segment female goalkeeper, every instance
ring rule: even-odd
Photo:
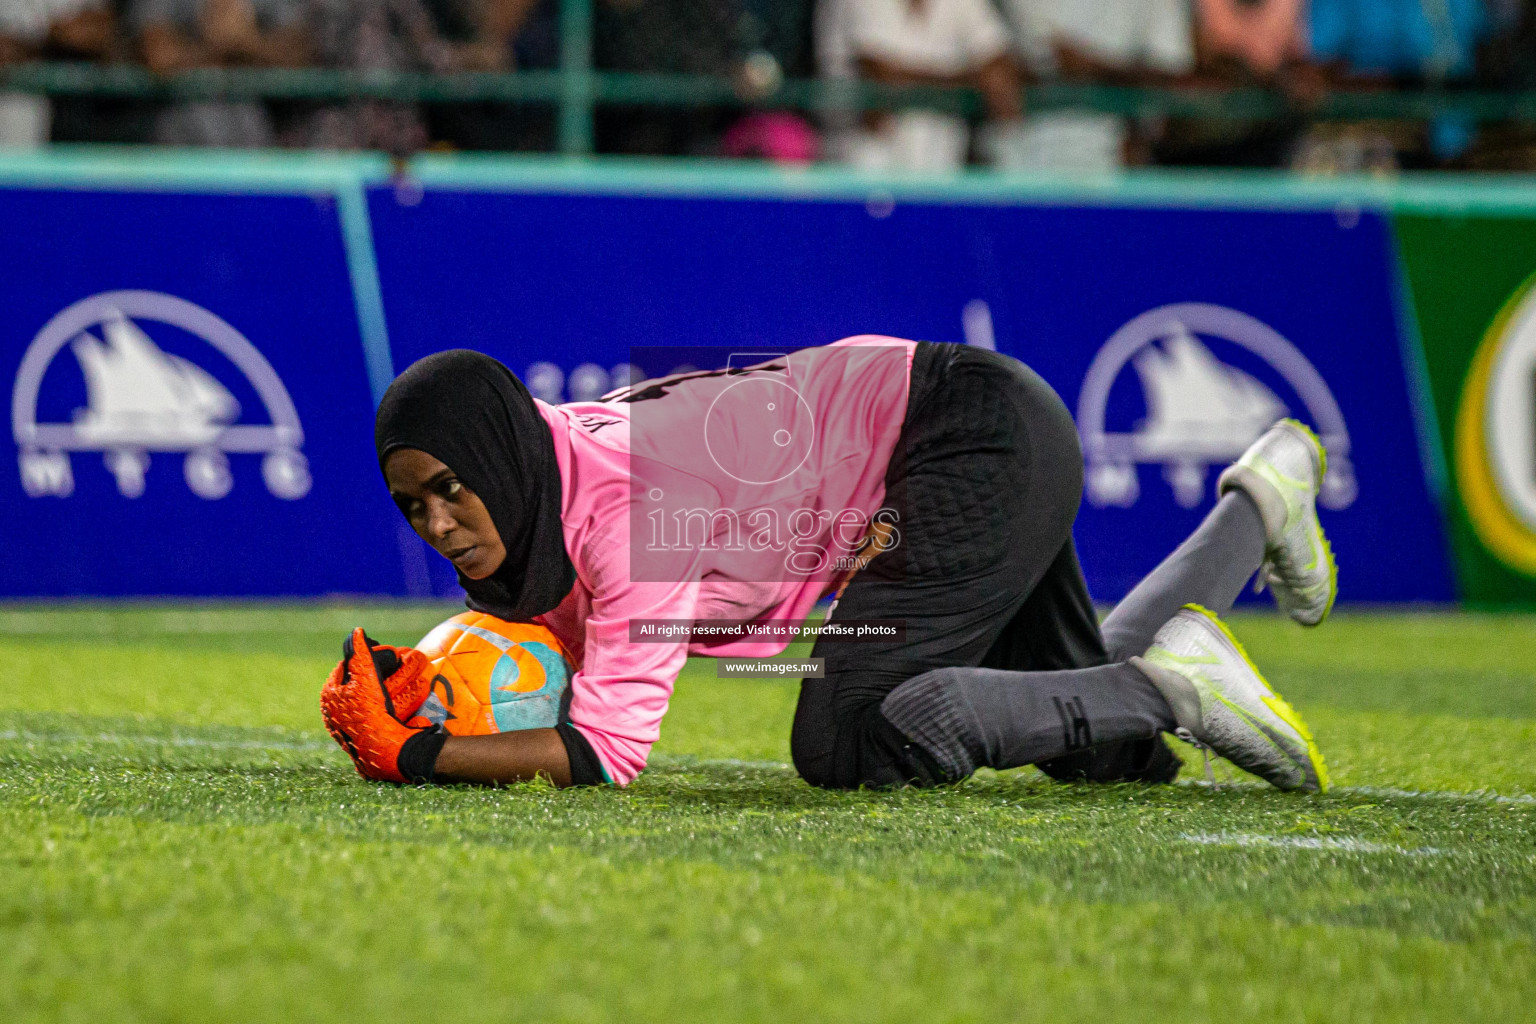
[[[503,783],[544,774],[560,785],[631,782],[644,768],[679,672],[689,654],[760,657],[780,653],[787,641],[774,627],[802,621],[824,595],[840,594],[827,621],[835,627],[880,623],[887,635],[852,643],[821,635],[811,655],[824,660],[824,676],[802,681],[791,740],[794,767],[810,785],[835,788],[956,783],[983,765],[1001,770],[1033,763],[1057,779],[1171,781],[1180,766],[1161,733],[1202,745],[1283,789],[1325,790],[1323,760],[1299,716],[1272,691],[1219,618],[1261,568],[1280,606],[1302,625],[1320,624],[1333,605],[1337,576],[1314,508],[1326,457],[1314,435],[1294,420],[1277,423],[1219,478],[1219,503],[1191,535],[1099,624],[1072,543],[1084,467],[1073,420],[1054,391],[1020,361],[978,348],[865,336],[735,369],[647,381],[592,403],[539,403],[501,363],[473,351],[440,352],[413,365],[390,386],[376,417],[376,449],[391,495],[418,534],[455,565],[470,607],[508,619],[541,621],[559,637],[575,664],[567,720],[555,727],[468,738],[405,727],[393,712],[420,703],[428,686],[424,655],[375,644],[356,630],[321,699],[328,726],[365,776],[393,781]],[[734,627],[678,637],[666,631],[679,623]]]

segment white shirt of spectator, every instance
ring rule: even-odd
[[[1056,72],[1053,46],[1057,41],[1109,65],[1127,69],[1142,68],[1169,74],[1186,74],[1195,64],[1190,0],[1002,0],[1019,37],[1020,52],[1033,71],[1048,78]]]
[[[1027,67],[1044,78],[1057,73],[1055,47],[1061,43],[1105,64],[1129,70],[1147,69],[1169,74],[1185,74],[1194,67],[1194,44],[1189,0],[1002,0],[1017,33],[1019,51]],[[1112,170],[1122,163],[1127,132],[1124,121],[1119,116],[1066,108],[1028,116],[1023,124],[987,141],[993,162],[1007,170],[1081,173]]]
[[[39,45],[45,41],[54,23],[101,5],[98,0],[0,0],[0,35],[33,46]]]
[[[974,70],[1010,49],[1012,40],[1004,22],[987,0],[923,0],[915,5],[911,0],[827,0],[821,5],[817,37],[822,73],[832,77],[857,77],[857,58],[873,58],[914,72],[943,76],[959,75]]]
[[[825,78],[857,79],[859,57],[873,59],[916,73],[948,77],[970,72],[1010,50],[1013,41],[1002,18],[987,0],[876,0],[823,0],[817,9],[816,39],[819,68]],[[834,156],[867,169],[896,169],[938,172],[957,169],[964,164],[970,131],[963,119],[930,111],[912,110],[895,112],[882,132],[874,133],[850,128],[834,133],[828,145]]]
[[[99,5],[98,0],[0,0],[0,35],[34,47],[41,45],[47,38],[53,24]],[[47,142],[50,128],[50,105],[44,96],[0,93],[0,148],[31,148]]]

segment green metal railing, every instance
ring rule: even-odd
[[[561,152],[573,155],[590,154],[594,148],[593,112],[596,100],[592,66],[593,0],[560,0],[560,97],[558,147]]]
[[[788,79],[764,91],[746,92],[740,83],[725,77],[595,71],[592,65],[593,0],[562,0],[560,68],[500,74],[468,73],[440,75],[400,72],[363,72],[320,69],[201,69],[161,78],[138,66],[56,63],[36,63],[0,67],[0,89],[59,96],[127,97],[149,99],[382,99],[424,102],[485,101],[548,104],[558,109],[558,150],[577,156],[593,151],[593,111],[598,105],[711,106],[769,107],[813,112],[921,106],[969,115],[982,112],[981,96],[971,89],[881,85],[877,83]],[[1504,93],[1440,90],[1331,93],[1315,106],[1302,109],[1278,93],[1257,89],[1215,90],[1125,88],[1093,85],[1043,84],[1026,88],[1026,105],[1033,110],[1078,108],[1130,116],[1182,116],[1218,119],[1266,119],[1299,114],[1321,119],[1427,119],[1451,112],[1478,121],[1536,121],[1536,93]]]

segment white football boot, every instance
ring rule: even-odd
[[[1268,583],[1280,608],[1300,625],[1318,626],[1328,616],[1337,594],[1337,567],[1317,515],[1316,500],[1326,469],[1326,451],[1312,430],[1294,419],[1282,419],[1256,440],[1238,461],[1224,471],[1217,484],[1220,495],[1237,488],[1247,494],[1258,507],[1266,532],[1265,562],[1259,570],[1261,583]]]
[[[1208,609],[1188,604],[1160,628],[1144,657],[1131,659],[1162,694],[1174,712],[1178,737],[1215,753],[1283,790],[1325,792],[1329,785],[1325,763],[1304,722],[1291,706],[1272,690],[1229,629]]]

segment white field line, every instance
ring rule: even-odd
[[[1460,851],[1431,847],[1411,848],[1350,838],[1287,836],[1247,833],[1184,833],[1177,838],[1192,844],[1221,847],[1264,848],[1316,851],[1331,851],[1368,854],[1391,854],[1416,857],[1447,856]]]

